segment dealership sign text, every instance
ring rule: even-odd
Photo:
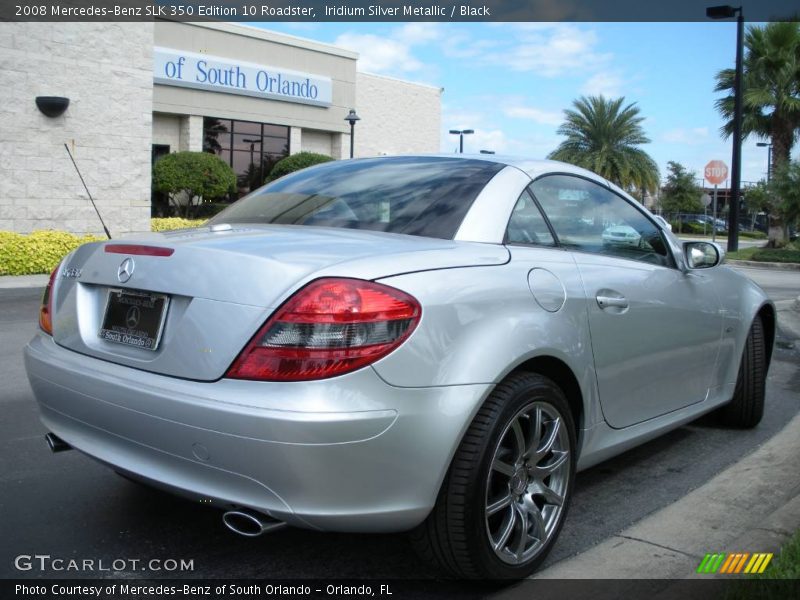
[[[236,61],[209,55],[156,47],[154,51],[154,83],[193,88],[322,106],[330,106],[332,95],[330,78],[240,61]]]

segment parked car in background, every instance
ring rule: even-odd
[[[664,228],[668,230],[669,231],[673,231],[672,224],[667,221],[662,216],[658,215],[653,215],[654,220]]]
[[[201,228],[89,243],[70,253],[52,273],[41,304],[40,329],[25,349],[25,366],[53,450],[75,448],[128,477],[219,508],[227,528],[250,537],[288,526],[340,532],[409,532],[421,555],[458,577],[521,578],[530,575],[555,544],[569,509],[577,472],[714,410],[734,427],[753,427],[761,420],[775,328],[775,308],[757,284],[723,265],[719,246],[700,241],[682,243],[636,201],[600,176],[567,164],[492,156],[388,157],[330,162],[282,177],[233,204]]]
[[[604,244],[611,245],[633,246],[636,247],[641,243],[642,237],[635,229],[627,225],[614,225],[607,228],[603,231],[602,238]]]

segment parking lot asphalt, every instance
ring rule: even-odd
[[[291,529],[252,539],[241,538],[223,527],[220,512],[131,483],[75,451],[51,455],[43,439],[44,431],[23,369],[21,350],[36,330],[36,316],[41,289],[0,289],[0,427],[0,504],[3,534],[0,538],[0,575],[4,577],[122,577],[353,578],[428,578],[437,574],[416,558],[403,535],[327,534]],[[721,428],[708,416],[649,443],[579,474],[572,507],[560,538],[546,564],[581,552],[680,498],[773,437],[800,409],[800,350],[781,331],[769,377],[765,420],[754,430],[740,431]],[[193,571],[171,572],[127,568],[119,572],[32,570],[18,571],[13,564],[20,554],[44,554],[61,558],[94,559],[108,565],[117,558],[193,560]],[[800,292],[796,281],[761,273],[748,273],[772,295],[783,300]]]

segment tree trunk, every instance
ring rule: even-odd
[[[771,176],[789,164],[794,137],[794,130],[780,114],[773,114],[771,138],[772,145],[772,164],[769,165]],[[768,247],[782,247],[788,239],[787,233],[787,226],[784,222],[784,215],[777,211],[771,211],[769,224]]]
[[[776,248],[782,247],[785,243],[785,232],[786,228],[782,223],[771,220],[768,230],[768,240],[767,247]]]
[[[187,200],[184,212],[184,218],[189,219],[191,212],[194,199],[194,195],[192,191],[187,194]]]

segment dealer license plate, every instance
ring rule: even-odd
[[[109,289],[106,307],[99,335],[102,339],[112,342],[133,346],[151,351],[157,349],[163,328],[170,297],[165,295],[131,290]]]

